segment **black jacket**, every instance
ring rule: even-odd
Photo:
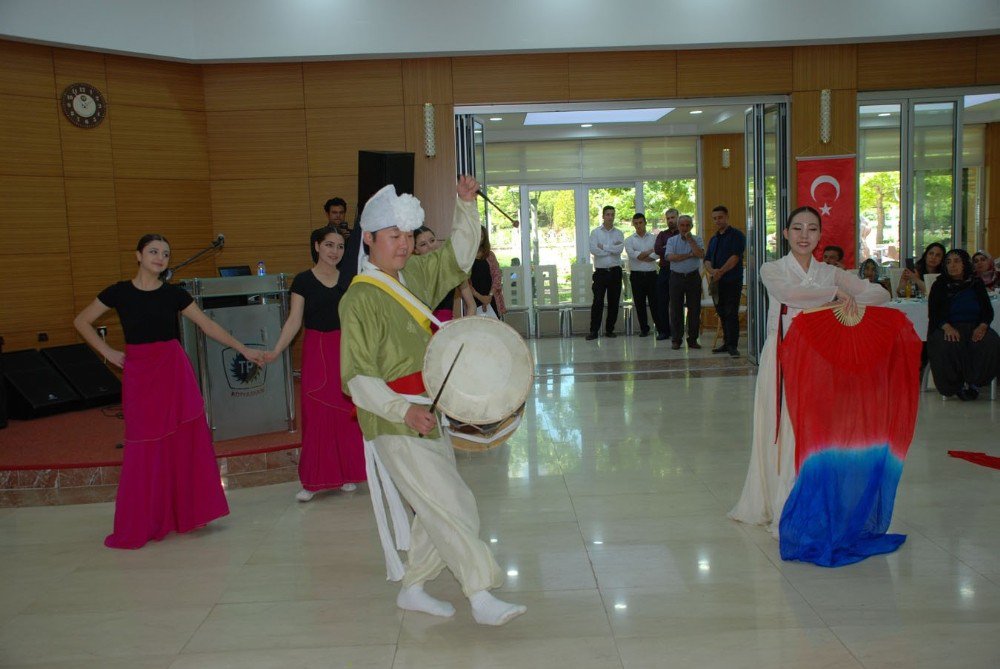
[[[937,329],[943,326],[947,321],[950,304],[950,297],[947,290],[948,280],[944,277],[940,277],[932,286],[928,299],[928,325],[927,338]],[[973,278],[971,285],[980,306],[980,314],[978,324],[985,323],[988,327],[992,324],[994,313],[986,288],[982,281],[977,278]]]

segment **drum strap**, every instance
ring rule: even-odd
[[[434,323],[439,329],[443,323],[433,315],[429,308],[401,283],[381,271],[371,272],[372,273],[358,274],[353,278],[352,283],[365,283],[376,286],[393,298],[407,311],[428,334],[432,333],[430,324]]]

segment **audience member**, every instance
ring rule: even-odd
[[[972,262],[966,250],[956,249],[946,254],[943,264],[947,273],[932,284],[928,302],[927,352],[936,388],[945,397],[956,395],[963,401],[975,400],[979,394],[978,388],[988,384],[997,374],[1000,363],[1000,337],[991,327],[994,314],[984,283],[973,274]]]
[[[592,285],[593,299],[591,314],[590,331],[586,338],[590,340],[597,339],[600,330],[605,298],[607,299],[607,314],[605,320],[605,335],[611,338],[616,337],[614,330],[617,320],[623,280],[621,262],[621,254],[624,248],[624,234],[614,226],[615,208],[609,205],[602,209],[602,225],[591,231],[589,244],[590,252],[594,258],[594,268]]]
[[[841,269],[845,269],[843,262],[845,252],[840,246],[832,245],[828,245],[823,248],[822,258],[823,262]]]
[[[663,215],[668,227],[657,234],[654,245],[654,252],[659,260],[659,271],[657,277],[656,295],[657,313],[657,341],[662,341],[670,338],[669,292],[670,265],[665,255],[666,242],[672,237],[678,234],[677,226],[678,210],[670,207]]]
[[[705,254],[702,241],[698,236],[692,234],[693,221],[690,215],[681,215],[678,220],[678,235],[670,238],[665,249],[667,259],[670,263],[670,324],[672,336],[672,349],[676,350],[680,349],[685,325],[684,310],[686,305],[687,315],[687,341],[689,349],[701,349],[698,339],[700,327],[700,307],[702,291],[700,269]]]
[[[629,264],[629,278],[634,306],[640,327],[639,337],[646,337],[651,333],[648,321],[647,308],[652,315],[658,331],[663,330],[658,323],[656,300],[656,267],[654,251],[654,236],[646,232],[646,220],[643,213],[636,213],[631,220],[636,232],[625,239],[625,249]]]
[[[338,229],[342,235],[348,236],[351,232],[351,228],[346,219],[347,204],[345,200],[339,197],[335,197],[326,201],[324,208],[327,217],[328,225],[332,226]]]
[[[983,282],[987,290],[995,290],[1000,289],[1000,264],[991,257],[987,252],[980,250],[975,253],[972,257],[973,267],[975,275]]]
[[[904,269],[897,292],[899,296],[903,297],[908,285],[914,287],[920,294],[927,295],[927,289],[924,280],[924,274],[941,274],[944,268],[943,261],[947,250],[941,243],[933,242],[926,247],[924,252],[916,262],[913,270],[908,268]]]
[[[882,286],[891,293],[887,277],[883,276],[881,267],[873,258],[869,258],[862,262],[859,268],[858,273],[859,278],[863,279],[871,283],[878,284]]]
[[[723,204],[712,209],[712,218],[718,230],[709,243],[704,263],[710,279],[717,287],[716,311],[722,325],[724,338],[721,346],[713,349],[713,353],[728,353],[734,357],[738,356],[739,322],[739,308],[742,295],[743,279],[743,256],[746,245],[745,235],[739,230],[730,226],[728,209]]]

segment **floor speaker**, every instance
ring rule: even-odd
[[[4,338],[0,337],[0,429],[7,427],[8,422],[7,411],[6,388],[6,383],[3,377],[3,357],[2,355],[3,339]]]
[[[11,418],[30,419],[81,408],[81,397],[38,350],[25,350],[2,354],[4,383],[6,387],[8,412]]]
[[[118,403],[121,399],[121,383],[91,348],[85,344],[69,345],[42,349],[41,353],[66,379],[77,393],[82,397],[84,406],[92,407]]]
[[[358,195],[357,214],[359,218],[365,204],[372,195],[388,184],[394,184],[397,194],[407,193],[412,194],[414,186],[414,153],[392,152],[358,151]]]

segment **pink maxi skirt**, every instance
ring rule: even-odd
[[[177,340],[126,346],[123,388],[123,410],[125,419],[124,456],[115,509],[114,530],[105,540],[105,545],[112,548],[139,549],[150,540],[159,540],[172,531],[183,533],[201,527],[229,512],[204,411],[204,404],[190,363]]]
[[[351,400],[342,391],[340,364],[341,330],[327,332],[305,329],[302,358],[301,397],[301,412],[302,444],[298,470],[302,488],[312,492],[340,487],[346,483],[362,482],[367,479],[362,435]]]

